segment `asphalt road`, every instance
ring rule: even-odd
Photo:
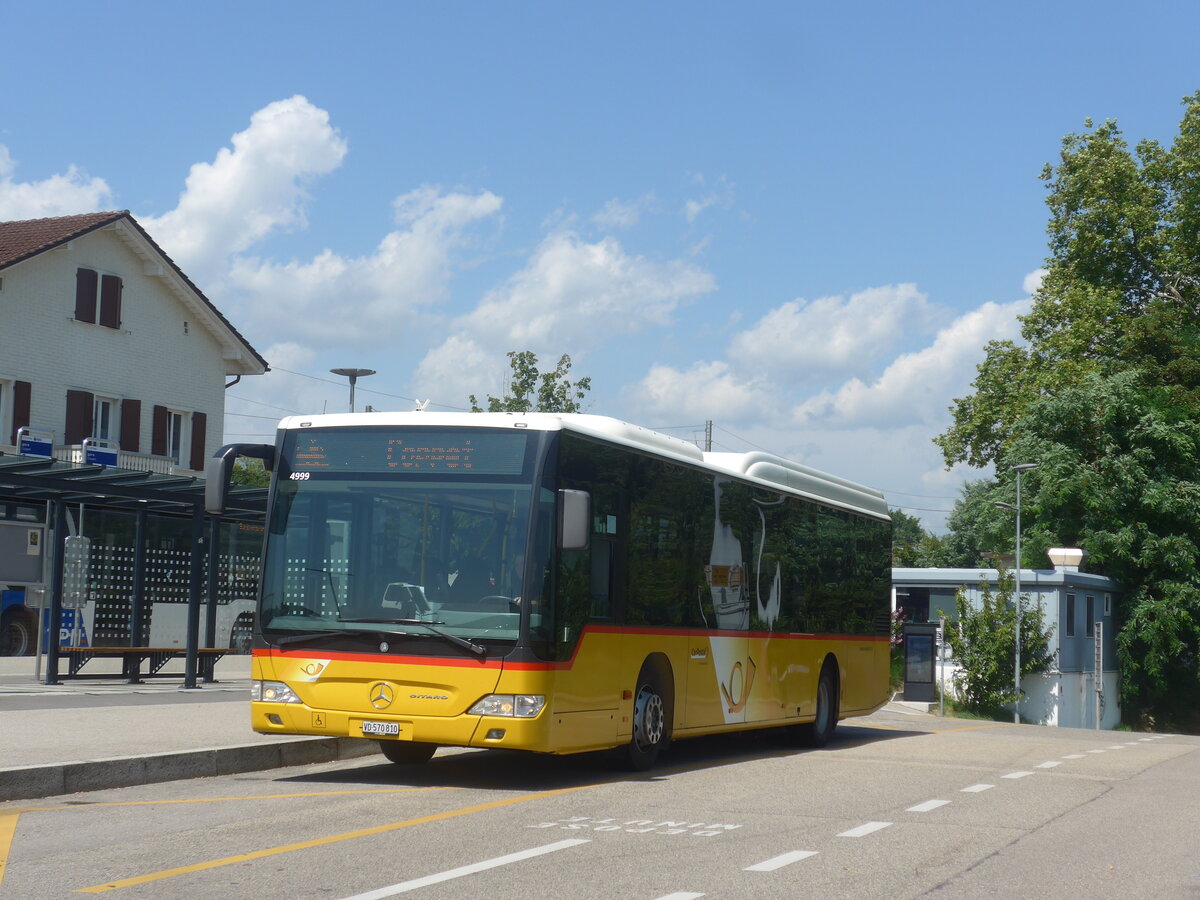
[[[1199,897],[1200,888],[1200,738],[1073,730],[885,714],[841,726],[833,744],[821,751],[794,750],[763,734],[679,742],[656,771],[639,775],[617,772],[605,756],[550,758],[486,751],[442,751],[426,766],[401,770],[372,757],[353,762],[155,785],[0,806],[0,898],[56,898],[102,892],[114,897],[379,898],[572,898],[918,897]]]

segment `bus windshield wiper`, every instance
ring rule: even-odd
[[[446,624],[440,621],[430,622],[412,618],[396,619],[370,618],[346,618],[338,621],[357,623],[387,624],[404,625],[416,625],[426,628],[433,633],[456,645],[467,649],[480,656],[485,656],[487,652],[486,647],[471,640],[444,631],[436,626]]]
[[[281,646],[342,636],[374,636],[381,633],[373,630],[360,629],[350,630],[343,629],[341,630],[332,630],[305,632],[285,636],[271,641],[277,646]]]

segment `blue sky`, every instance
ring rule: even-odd
[[[939,528],[968,470],[946,471],[930,439],[947,427],[950,400],[965,393],[988,338],[1013,337],[1045,254],[1044,187],[1036,176],[1085,118],[1118,118],[1130,140],[1173,137],[1184,95],[1200,88],[1196,49],[1200,6],[1183,3],[832,4],[720,3],[81,3],[5,4],[5,32],[14,36],[0,65],[0,220],[127,207],[270,362],[274,371],[231,389],[226,431],[230,440],[268,437],[277,413],[344,409],[347,391],[327,369],[355,365],[379,371],[359,384],[359,403],[408,410],[416,397],[442,409],[502,389],[506,350],[533,349],[549,364],[565,351],[594,383],[588,409],[691,438],[712,419],[719,449],[764,448],[884,489],[890,501]]]

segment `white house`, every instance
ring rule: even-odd
[[[14,452],[18,430],[26,426],[52,433],[57,458],[80,461],[79,446],[85,438],[105,439],[120,445],[120,466],[163,473],[198,474],[222,440],[226,377],[263,374],[269,366],[126,210],[0,223],[0,452]]]
[[[1100,728],[1115,728],[1120,721],[1118,668],[1115,653],[1113,607],[1121,586],[1106,576],[1079,571],[1084,554],[1077,550],[1051,550],[1053,569],[1021,569],[1020,580],[1025,609],[1041,608],[1046,626],[1052,629],[1050,646],[1055,655],[1049,672],[1022,678],[1021,716],[1023,720],[1067,727],[1096,728],[1098,707]],[[969,602],[978,607],[981,601],[981,583],[995,591],[1000,577],[997,569],[893,568],[893,610],[903,610],[907,621],[936,623],[944,615],[950,628],[957,618],[956,596],[960,588]],[[955,665],[952,659],[939,666],[938,675],[950,693]]]

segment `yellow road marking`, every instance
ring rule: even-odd
[[[154,882],[188,874],[259,859],[290,852],[371,836],[475,813],[567,794],[597,786],[601,783],[596,783],[520,796],[448,811],[340,834],[265,849],[106,883],[75,890],[81,893],[99,893]]]
[[[14,837],[20,811],[0,816],[0,883],[2,883],[12,842]]]
[[[458,788],[432,786],[389,789],[364,789],[282,794],[252,795],[208,798],[194,798],[167,800],[115,801],[65,805],[50,807],[35,807],[23,808],[20,812],[79,811],[96,808],[191,804],[288,799],[300,799],[312,797],[346,796],[376,794],[390,794],[444,790],[458,790]]]

